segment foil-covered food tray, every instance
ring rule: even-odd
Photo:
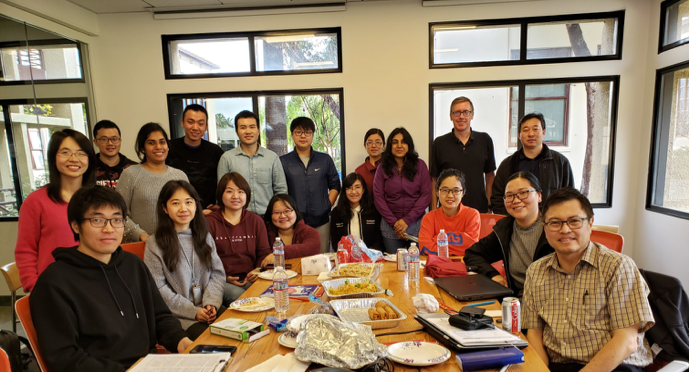
[[[369,325],[373,329],[390,328],[397,327],[401,321],[407,318],[406,314],[401,311],[386,298],[361,298],[353,299],[333,300],[329,302],[338,316],[342,321],[346,321]],[[392,309],[399,317],[395,319],[381,320],[371,320],[368,313],[369,309],[373,308],[375,304],[380,301],[384,303]]]
[[[329,277],[337,278],[342,277],[359,277],[370,278],[375,281],[379,275],[382,264],[378,263],[347,263],[338,265],[331,270],[328,274]]]
[[[384,293],[384,289],[380,287],[377,283],[372,280],[368,278],[341,278],[321,282],[322,285],[328,297],[337,299],[352,298],[371,297],[380,295]],[[337,289],[341,287],[347,283],[370,283],[374,285],[376,289],[375,291],[367,291],[357,292],[346,294],[342,294],[338,295],[330,293],[330,289]]]

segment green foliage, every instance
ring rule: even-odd
[[[335,102],[334,104],[339,105],[339,95],[304,95],[302,96],[292,96],[287,105],[287,123],[291,122],[294,118],[302,116],[308,117],[314,121],[316,129],[312,146],[315,150],[327,153],[332,157],[340,172],[341,163],[340,158],[341,154],[340,143],[340,121],[333,112],[327,102],[328,98]],[[288,133],[288,141],[290,148],[294,145],[291,137]]]
[[[48,117],[53,115],[52,111],[53,109],[52,105],[48,104],[41,105],[23,105],[24,114],[31,115],[36,115],[41,116]]]
[[[216,121],[216,126],[219,128],[234,128],[234,118],[228,118],[222,113],[216,113],[215,117]]]

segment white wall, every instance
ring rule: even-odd
[[[346,155],[347,170],[352,171],[365,157],[362,136],[368,128],[376,126],[387,132],[398,125],[408,127],[423,159],[428,159],[429,108],[428,85],[432,83],[606,75],[621,75],[617,128],[613,208],[596,210],[596,223],[620,225],[626,240],[625,252],[635,258],[640,267],[666,272],[689,284],[689,272],[683,268],[689,254],[681,249],[688,233],[677,233],[681,228],[689,232],[689,222],[645,211],[644,207],[652,117],[654,70],[672,56],[680,60],[680,52],[687,56],[687,47],[656,56],[660,0],[608,0],[604,2],[593,0],[572,1],[560,0],[446,7],[422,7],[420,0],[348,3],[346,11],[334,13],[155,21],[149,13],[98,15],[98,36],[89,40],[98,119],[111,119],[123,127],[124,153],[133,156],[133,142],[139,127],[147,121],[167,122],[166,93],[331,88],[344,87]],[[428,65],[428,22],[441,21],[522,17],[574,13],[614,11],[626,9],[623,60],[566,64],[429,70]],[[245,31],[342,26],[343,73],[294,76],[246,77],[165,81],[163,71],[161,34]],[[654,244],[657,236],[662,236],[662,244]]]

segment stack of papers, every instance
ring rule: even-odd
[[[467,346],[482,346],[509,343],[509,344],[522,342],[522,339],[517,336],[498,328],[483,329],[467,331],[455,327],[449,324],[448,318],[431,318],[427,320],[443,332],[461,344]]]
[[[157,372],[161,371],[172,372],[219,372],[224,371],[231,358],[231,353],[215,353],[211,354],[149,354],[135,366],[130,369],[129,372]]]

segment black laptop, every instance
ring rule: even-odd
[[[486,299],[493,299],[508,296],[513,294],[512,290],[498,283],[483,275],[468,275],[461,276],[438,278],[434,279],[436,285],[441,288],[459,301],[465,302]]]

